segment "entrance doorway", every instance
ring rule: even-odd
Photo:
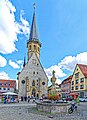
[[[34,87],[32,90],[32,96],[35,97],[36,95],[36,91]]]

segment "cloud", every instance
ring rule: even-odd
[[[12,61],[13,60],[9,60],[9,65],[15,69],[19,69],[20,67],[17,63]]]
[[[5,67],[7,63],[6,59],[0,55],[0,67]]]
[[[62,60],[61,61],[58,65],[59,66],[61,67],[59,68],[70,70],[68,71],[73,71],[74,68],[77,62],[76,61],[76,57],[74,56],[67,56]]]
[[[17,60],[15,61],[19,64],[23,64],[24,61],[22,60]]]
[[[1,72],[0,73],[0,79],[10,79],[7,73],[3,71]]]
[[[66,76],[66,75],[60,67],[61,66],[55,65],[54,66],[50,66],[52,67],[45,69],[47,68],[44,69],[47,75],[49,80],[50,80],[52,76],[52,72],[54,69],[55,73],[55,77],[58,79],[56,79],[56,83],[60,84],[61,82],[61,80],[57,78],[60,78]]]
[[[71,71],[73,71],[77,63],[79,64],[83,64],[87,65],[87,52],[82,52],[84,53],[77,54],[77,56],[67,56],[62,60],[61,61],[58,65],[58,67],[59,65],[61,69],[65,69]]]
[[[61,82],[61,80],[60,79],[66,76],[65,70],[66,71],[70,71],[71,73],[71,75],[74,70],[77,63],[79,64],[83,64],[87,65],[87,52],[83,52],[83,53],[78,54],[75,56],[67,56],[63,59],[62,59],[60,63],[57,64],[59,65],[55,65],[48,68],[45,68],[45,71],[49,79],[49,81],[52,76],[52,71],[55,70],[55,74],[57,79],[56,82],[56,83],[60,84]],[[49,83],[50,85],[50,82]]]
[[[20,14],[20,19],[19,23],[17,20],[16,22],[16,18],[15,14],[16,10],[15,6],[13,6],[11,2],[8,0],[0,0],[0,52],[4,54],[8,54],[13,52],[16,51],[17,51],[17,49],[15,45],[15,42],[18,41],[18,34],[22,34],[26,36],[29,34],[29,24],[27,20],[23,18],[23,10]]]

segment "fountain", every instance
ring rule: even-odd
[[[67,102],[65,102],[61,100],[57,100],[55,101],[51,99],[52,100],[48,100],[38,101],[36,102],[36,106],[39,112],[40,111],[48,113],[68,113],[68,109],[70,108],[71,104]],[[54,69],[52,73],[53,75],[51,79],[52,85],[52,93],[55,94],[56,94],[55,83],[56,81],[55,72]]]

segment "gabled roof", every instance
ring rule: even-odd
[[[70,76],[63,80],[61,84],[66,84],[71,82],[72,76],[71,74]]]
[[[87,78],[87,65],[79,64],[77,64],[85,77]]]
[[[17,75],[20,75],[25,68],[30,60],[32,58],[33,54],[35,54],[36,57],[44,73],[48,81],[48,78],[44,69],[39,59],[38,58],[36,53],[34,53],[33,53],[30,58],[29,60],[25,65],[25,67],[23,67],[23,68],[20,73],[19,71]]]

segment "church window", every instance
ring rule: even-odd
[[[37,81],[38,83],[38,80]]]
[[[38,50],[39,52],[39,48],[38,46]]]
[[[29,47],[29,50],[31,50],[31,44]]]
[[[34,50],[36,50],[36,45],[34,45]]]
[[[38,72],[37,73],[38,75]]]
[[[37,62],[37,67],[39,65]]]
[[[25,84],[25,80],[20,81],[23,83],[21,84]]]
[[[34,70],[33,75],[35,75],[35,71]]]
[[[32,86],[35,86],[35,81],[33,79]]]

